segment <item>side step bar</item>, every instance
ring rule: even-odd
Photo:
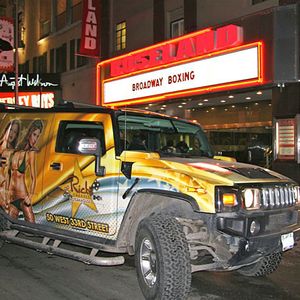
[[[0,232],[0,239],[8,241],[19,245],[38,250],[51,254],[55,254],[61,256],[81,261],[87,264],[91,264],[101,266],[112,266],[125,264],[124,263],[125,260],[123,256],[109,257],[96,256],[99,250],[95,248],[91,248],[90,254],[86,254],[75,251],[59,248],[62,242],[61,240],[53,239],[44,236],[42,242],[33,241],[25,237],[20,237],[16,236],[21,232],[17,230],[8,230]],[[53,241],[53,243],[49,244],[50,241]]]

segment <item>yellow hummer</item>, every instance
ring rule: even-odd
[[[202,129],[198,124],[159,114],[130,109],[120,110],[97,107],[78,107],[68,103],[48,110],[1,107],[0,114],[0,242],[8,241],[36,249],[98,265],[116,265],[124,263],[123,254],[135,255],[139,284],[146,299],[185,299],[189,293],[192,273],[204,270],[237,270],[240,274],[248,276],[260,276],[272,273],[279,265],[283,252],[293,247],[299,226],[298,207],[300,200],[300,189],[297,183],[270,170],[248,164],[238,163],[233,159],[215,156]],[[78,252],[62,245],[71,244],[90,249],[89,254]],[[40,240],[29,238],[25,233],[37,236]],[[115,253],[115,256],[103,256],[105,252]]]

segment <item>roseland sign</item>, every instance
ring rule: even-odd
[[[15,74],[11,73],[0,73],[0,103],[15,104],[37,107],[46,108],[50,108],[54,106],[54,102],[55,90],[60,89],[60,80],[59,75],[55,74],[28,74],[18,74],[18,102],[15,101],[15,84],[16,86]]]
[[[100,33],[99,26],[100,22],[99,18],[100,14],[100,1],[96,0],[84,0],[83,3],[82,29],[81,35],[81,39],[79,55],[96,57],[99,56],[100,50]]]
[[[241,26],[229,25],[214,30],[206,29],[152,46],[101,62],[97,66],[97,104],[117,106],[162,100],[203,93],[212,90],[226,89],[230,87],[254,85],[263,81],[262,74],[262,42],[257,42],[243,45],[243,34]]]

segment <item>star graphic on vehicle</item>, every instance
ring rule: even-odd
[[[69,197],[72,202],[72,217],[75,217],[78,211],[80,206],[83,204],[92,210],[98,212],[97,208],[91,197],[92,191],[92,186],[96,179],[96,176],[88,176],[84,177],[80,168],[77,159],[74,166],[74,171],[73,175],[72,180],[65,184],[61,185],[61,187],[64,191]]]

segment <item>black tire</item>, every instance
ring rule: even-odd
[[[268,275],[274,272],[278,267],[281,261],[282,256],[282,252],[275,252],[271,254],[266,256],[259,261],[251,265],[238,269],[238,272],[242,275],[252,277],[259,277]]]
[[[137,231],[135,245],[135,259],[139,284],[145,298],[153,300],[158,299],[162,300],[167,299],[177,300],[182,299],[186,299],[190,290],[191,280],[191,267],[188,246],[186,238],[182,228],[175,218],[170,216],[156,215],[141,221]]]
[[[3,210],[0,207],[0,232],[5,230],[8,229],[8,220],[5,218]],[[5,241],[1,239],[0,240],[0,248],[4,245]]]

